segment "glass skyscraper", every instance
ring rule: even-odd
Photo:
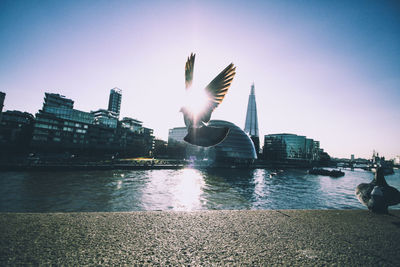
[[[255,94],[255,89],[254,82],[251,87],[250,95],[249,95],[247,111],[245,124],[244,131],[245,132],[249,135],[254,144],[254,145],[258,155],[260,147],[259,136],[258,121]]]
[[[114,113],[117,118],[119,118],[120,112],[121,103],[122,95],[122,90],[116,87],[110,90],[109,104],[108,105],[108,110]]]

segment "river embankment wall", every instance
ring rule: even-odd
[[[400,211],[390,211],[391,215],[378,215],[365,210],[224,210],[220,211],[167,212],[163,211],[101,213],[0,213],[0,266],[29,265],[157,265],[165,266],[190,265],[211,266],[215,265],[258,266],[272,265],[299,266],[398,266],[400,255],[398,251],[400,247]]]

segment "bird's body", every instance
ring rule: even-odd
[[[218,75],[211,82],[204,90],[195,90],[192,86],[195,55],[191,54],[186,63],[185,68],[185,81],[187,97],[187,102],[180,110],[183,114],[185,124],[187,128],[188,132],[184,139],[187,142],[194,145],[206,147],[216,145],[224,140],[229,132],[229,128],[225,127],[211,127],[206,125],[210,120],[213,111],[222,101],[230,86],[235,74],[235,68],[232,63],[229,65]]]
[[[374,212],[379,213],[388,213],[388,206],[395,205],[400,203],[400,193],[397,189],[393,187],[388,185],[383,174],[383,170],[380,166],[376,171],[374,178],[370,183],[363,183],[358,185],[356,189],[356,195],[361,203],[368,207],[368,209]]]

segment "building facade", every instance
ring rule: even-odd
[[[7,111],[3,113],[3,118],[0,124],[0,156],[9,156],[15,154],[19,154],[28,151],[30,142],[32,137],[33,126],[34,122],[34,118],[32,114],[26,112],[16,111]]]
[[[255,89],[254,82],[251,87],[248,103],[244,131],[245,132],[249,135],[255,147],[257,154],[259,153],[260,149],[259,133],[258,124],[257,108],[256,104],[255,93]]]
[[[228,135],[222,142],[215,146],[207,148],[205,155],[212,163],[212,164],[225,166],[240,165],[248,165],[254,162],[255,159],[257,159],[257,154],[254,145],[252,141],[246,133],[233,123],[221,120],[211,120],[208,125],[216,127],[227,127],[230,129]]]
[[[46,93],[42,110],[36,114],[36,120],[34,124],[31,148],[34,152],[38,152],[76,154],[90,156],[112,155],[129,156],[150,156],[154,145],[153,129],[143,127],[140,123],[140,129],[132,127],[126,127],[127,118],[124,118],[123,122],[119,122],[113,113],[107,110],[100,110],[92,112],[86,112],[74,109],[72,100],[59,95]]]
[[[118,118],[119,118],[121,105],[122,94],[122,90],[116,87],[112,89],[111,88],[110,93],[108,106],[108,110],[114,113],[114,115]]]
[[[133,132],[138,133],[143,133],[144,129],[143,124],[143,122],[133,118],[125,117],[121,120],[121,127],[128,129]]]
[[[296,134],[281,133],[283,134],[272,134],[264,136],[264,145],[263,154],[265,159],[268,160],[278,161],[285,160],[318,160],[319,150],[319,142],[312,139],[307,138],[304,136],[294,135]]]
[[[49,93],[45,93],[45,96],[43,105],[43,109],[47,107],[53,107],[69,109],[73,109],[74,101],[71,99],[69,99],[64,96],[59,94]]]
[[[104,109],[100,109],[98,110],[89,112],[93,115],[93,123],[97,125],[103,125],[110,128],[117,128],[118,124],[118,119],[114,114],[114,113]]]
[[[169,129],[168,138],[168,144],[170,144],[174,142],[185,142],[184,139],[184,138],[187,134],[187,128],[185,127],[174,127],[176,128]]]
[[[0,92],[0,123],[2,119],[2,111],[4,106],[5,94],[4,92]]]
[[[89,133],[88,135],[89,126],[93,125],[94,115],[88,112],[73,109],[74,101],[59,94],[45,93],[45,96],[42,108],[36,115],[31,145],[33,151],[60,153],[64,152],[76,153],[89,147]]]

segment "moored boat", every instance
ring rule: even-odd
[[[321,175],[333,177],[340,177],[345,175],[345,173],[340,170],[328,170],[320,168],[313,168],[308,171],[309,174],[317,175]]]

